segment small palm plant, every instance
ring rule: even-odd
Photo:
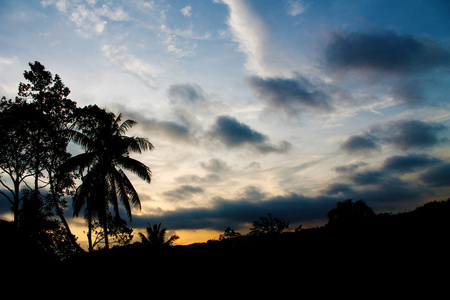
[[[157,224],[154,224],[153,227],[148,223],[149,226],[146,228],[147,234],[147,238],[144,234],[140,233],[139,234],[141,238],[142,243],[145,245],[160,247],[163,246],[169,246],[173,244],[173,242],[180,238],[176,235],[175,234],[170,237],[166,242],[165,240],[164,242],[167,229],[165,228],[161,228],[161,223]]]

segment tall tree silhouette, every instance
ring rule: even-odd
[[[40,117],[32,105],[20,98],[13,100],[7,100],[4,96],[0,102],[0,171],[1,171],[0,179],[0,184],[10,193],[0,192],[12,205],[14,216],[14,222],[17,227],[19,220],[19,214],[20,204],[22,200],[20,193],[21,186],[26,182],[26,179],[34,175],[32,170],[34,165],[33,160],[31,142],[33,133],[32,128],[36,128],[39,124]],[[7,174],[12,184],[11,186],[1,176]]]
[[[76,108],[76,103],[68,98],[71,90],[65,86],[58,74],[52,75],[40,62],[36,61],[33,63],[29,63],[30,71],[24,71],[25,83],[21,82],[18,89],[18,94],[21,99],[26,99],[33,100],[28,104],[35,108],[35,115],[40,118],[37,123],[30,126],[29,131],[33,133],[29,143],[29,149],[28,154],[33,164],[34,180],[34,197],[39,197],[40,182],[49,187],[49,193],[50,197],[46,197],[50,205],[56,212],[60,218],[67,232],[69,238],[77,249],[81,250],[70,230],[69,226],[64,216],[64,210],[67,205],[67,201],[63,198],[65,189],[73,185],[73,177],[71,173],[57,172],[61,165],[72,155],[66,150],[70,140],[67,129],[71,126],[74,121]]]
[[[68,170],[78,170],[82,177],[82,183],[77,189],[73,204],[74,214],[76,217],[85,205],[85,215],[88,220],[89,232],[88,231],[89,248],[92,252],[91,231],[92,218],[96,216],[103,227],[105,238],[105,248],[109,248],[108,239],[108,225],[107,218],[110,204],[113,208],[116,217],[120,217],[119,212],[119,199],[122,204],[130,220],[132,219],[131,206],[140,209],[141,205],[139,196],[124,171],[128,170],[147,182],[151,182],[151,171],[149,167],[129,156],[130,152],[139,153],[148,150],[153,150],[153,145],[145,138],[125,136],[126,131],[137,124],[134,120],[127,120],[121,123],[121,114],[117,116],[96,106],[89,106],[79,110],[79,117],[72,131],[72,140],[83,148],[86,152],[75,156],[68,160],[63,169]]]

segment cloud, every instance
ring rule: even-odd
[[[130,118],[138,122],[138,124],[141,128],[149,133],[153,136],[157,135],[161,135],[169,139],[174,142],[182,142],[194,144],[198,143],[198,140],[193,131],[191,127],[186,124],[181,124],[177,122],[171,121],[160,120],[155,118],[149,118],[137,112],[130,109],[123,105],[117,105],[119,111],[120,111],[128,118]]]
[[[402,35],[390,30],[378,30],[371,32],[344,32],[334,33],[325,48],[324,53],[325,66],[340,76],[339,80],[343,80],[341,74],[351,71],[356,71],[359,78],[369,79],[366,83],[379,86],[388,91],[393,98],[409,105],[428,105],[442,102],[442,97],[436,95],[436,91],[444,91],[448,84],[447,75],[450,65],[450,48],[440,45],[430,37],[419,37],[411,35]]]
[[[329,184],[322,192],[324,195],[339,196],[346,198],[353,198],[364,199],[371,205],[379,209],[401,208],[395,204],[401,204],[407,206],[408,203],[418,201],[425,195],[429,196],[434,194],[430,187],[445,187],[450,186],[450,163],[434,157],[424,154],[408,154],[401,156],[393,156],[386,158],[382,164],[375,168],[368,168],[361,170],[359,168],[368,164],[353,164],[335,168],[339,175],[336,182]]]
[[[220,173],[228,171],[230,168],[226,162],[222,160],[218,159],[210,159],[207,163],[203,162],[200,163],[200,166],[207,171],[211,172],[212,173]]]
[[[360,162],[356,164],[352,164],[340,166],[335,167],[334,169],[337,173],[344,174],[351,173],[353,172],[362,166],[368,165],[367,164],[363,162]]]
[[[355,192],[353,189],[351,184],[343,183],[332,183],[327,186],[327,188],[322,191],[324,194],[329,195],[334,195],[332,196],[339,195],[345,195],[342,197],[351,197],[349,196],[355,194]]]
[[[450,52],[439,45],[430,38],[419,39],[411,35],[401,35],[389,30],[381,30],[371,33],[336,33],[326,48],[326,64],[334,70],[371,70],[379,72],[402,73],[420,72],[443,66],[448,66],[450,62]]]
[[[198,184],[203,183],[216,183],[221,181],[221,177],[216,174],[208,174],[203,177],[201,177],[197,175],[186,175],[175,178],[176,183],[194,183]]]
[[[268,137],[252,129],[247,125],[238,121],[234,118],[229,116],[221,116],[217,118],[216,123],[212,131],[213,134],[217,137],[225,144],[230,147],[234,147],[239,146],[245,144],[258,144],[263,143],[268,140]]]
[[[163,195],[171,201],[177,201],[175,202],[186,200],[191,198],[196,194],[200,194],[204,192],[203,188],[202,188],[198,186],[187,185],[183,185],[175,189],[164,192]]]
[[[427,171],[423,174],[421,176],[421,180],[427,184],[433,187],[446,187],[450,186],[450,162],[449,164],[448,162],[441,165],[431,169]]]
[[[302,1],[297,1],[290,0],[287,4],[287,12],[290,16],[294,17],[303,13],[304,11],[305,13],[306,8]]]
[[[193,14],[191,13],[192,7],[189,5],[187,5],[187,6],[181,9],[180,11],[184,16],[189,17]]]
[[[356,184],[360,186],[366,185],[377,184],[381,183],[386,179],[385,177],[385,173],[381,171],[377,170],[373,171],[374,170],[370,170],[368,171],[360,172],[350,175],[350,179]]]
[[[247,60],[245,65],[248,70],[260,76],[269,76],[278,72],[280,60],[276,58],[280,56],[278,52],[270,42],[266,27],[262,20],[254,13],[246,2],[239,0],[223,0],[223,2],[229,6],[229,17],[227,22],[229,26],[234,39],[239,45],[239,50],[247,55]],[[277,55],[273,53],[278,53]]]
[[[248,85],[258,97],[266,102],[270,107],[283,110],[289,115],[295,115],[306,109],[312,109],[316,111],[330,111],[333,109],[330,103],[331,99],[329,95],[304,77],[298,76],[294,79],[277,77],[273,78],[264,78],[253,76],[246,79]]]
[[[288,151],[291,147],[290,143],[286,141],[281,141],[278,146],[268,143],[269,138],[265,135],[258,132],[252,129],[247,125],[230,116],[219,116],[216,120],[216,122],[210,132],[209,135],[219,140],[229,148],[241,147],[246,145],[251,146],[259,152],[262,153],[269,153],[273,152],[284,153]]]
[[[85,38],[89,38],[93,35],[102,35],[109,20],[116,21],[120,21],[127,20],[129,17],[122,7],[118,7],[113,10],[108,4],[104,4],[100,7],[95,7],[95,2],[87,1],[85,4],[73,3],[63,0],[46,0],[41,2],[42,6],[46,7],[53,4],[61,13],[68,15],[70,20],[77,26],[76,32]]]
[[[191,135],[189,128],[183,125],[170,121],[165,121],[154,119],[146,119],[143,124],[147,130],[152,131],[158,131],[168,137],[174,140],[178,140],[187,141],[193,138]]]
[[[392,123],[381,135],[385,142],[391,143],[399,149],[405,151],[411,148],[426,149],[437,145],[443,140],[439,138],[439,133],[447,128],[444,125],[428,123],[416,120],[406,120]],[[393,136],[389,133],[393,131]]]
[[[173,84],[168,88],[167,94],[172,104],[187,104],[202,103],[206,101],[206,97],[203,90],[199,85],[195,84]]]
[[[167,229],[194,229],[207,228],[219,230],[223,230],[229,226],[238,230],[242,229],[249,223],[257,219],[270,213],[276,217],[283,219],[292,223],[301,222],[312,222],[325,219],[328,211],[335,206],[336,202],[343,200],[338,198],[328,196],[312,197],[307,197],[296,194],[291,194],[280,196],[268,197],[258,189],[248,187],[241,196],[236,199],[213,198],[213,207],[202,207],[181,209],[174,211],[166,211],[159,215],[151,216],[152,219],[165,223]],[[145,227],[150,216],[141,216],[135,216],[131,225],[134,227]]]
[[[375,150],[379,150],[380,146],[374,140],[370,135],[364,134],[366,135],[359,135],[351,136],[345,141],[340,145],[340,148],[349,154],[366,154],[371,152]]]
[[[107,44],[102,47],[102,51],[105,56],[120,67],[124,71],[128,72],[136,76],[140,79],[145,83],[151,87],[155,87],[155,76],[160,72],[157,68],[138,58],[128,53],[126,47],[119,47]]]
[[[425,154],[411,154],[404,156],[393,156],[385,159],[383,166],[384,169],[400,173],[408,173],[423,169],[443,162],[439,159],[435,158]]]
[[[363,170],[358,172],[349,170],[348,172],[343,173],[337,178],[337,182],[329,184],[322,192],[324,195],[337,196],[344,198],[363,199],[372,207],[383,210],[390,208],[399,209],[399,204],[407,204],[418,200],[424,195],[430,192],[426,186],[422,186],[417,180],[406,180],[399,178],[396,170],[381,167],[381,168]]]
[[[91,10],[85,7],[85,5],[77,5],[72,12],[70,16],[70,20],[74,22],[78,26],[77,32],[81,35],[85,37],[89,37],[93,35],[93,34],[98,35],[102,34],[105,28],[107,21],[102,19],[101,15],[97,14],[94,10]]]
[[[364,132],[362,134],[351,136],[339,146],[341,149],[350,154],[366,154],[372,151],[381,149],[381,145],[385,144],[389,144],[400,150],[405,151],[412,149],[427,149],[438,145],[446,140],[439,137],[440,132],[446,129],[444,125],[436,123],[427,123],[417,120],[402,120],[400,121],[394,121],[381,125],[374,125]]]

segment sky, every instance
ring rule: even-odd
[[[141,198],[142,209],[133,211],[133,218],[129,225],[139,231],[151,224],[162,222],[162,226],[181,237],[178,243],[202,242],[216,237],[229,226],[245,233],[254,221],[269,213],[290,222],[292,229],[302,223],[304,228],[326,224],[326,213],[340,201],[347,199],[362,199],[376,212],[399,212],[412,209],[430,200],[444,200],[450,197],[450,1],[423,1],[263,0],[131,1],[66,0],[22,1],[2,0],[0,6],[0,95],[13,99],[29,62],[39,61],[54,74],[58,74],[71,92],[69,97],[80,106],[95,104],[139,122],[128,134],[148,138],[155,147],[155,151],[133,156],[152,168],[151,185],[129,174]],[[82,241],[86,227],[83,218],[72,218],[68,209],[69,223]],[[4,208],[2,218],[8,218],[8,210]],[[81,151],[71,144],[73,154]]]

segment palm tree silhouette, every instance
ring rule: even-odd
[[[139,153],[154,149],[153,145],[145,138],[125,136],[126,131],[138,123],[129,119],[121,123],[121,113],[116,117],[112,112],[108,112],[95,106],[89,106],[80,110],[78,120],[71,132],[72,140],[83,148],[86,152],[71,158],[65,165],[64,170],[80,171],[82,183],[77,189],[73,204],[74,214],[76,217],[85,205],[85,216],[88,220],[89,232],[88,231],[89,248],[92,252],[91,231],[92,218],[96,217],[103,226],[105,241],[105,248],[109,249],[107,217],[110,204],[113,208],[117,217],[119,217],[119,199],[122,204],[130,220],[132,219],[131,206],[140,209],[141,205],[139,197],[132,184],[123,170],[128,170],[150,184],[152,174],[150,168],[129,156],[130,152]]]
[[[154,224],[153,227],[149,224],[147,225],[150,225],[146,228],[147,234],[147,238],[144,234],[140,233],[139,234],[141,238],[142,243],[147,245],[156,246],[169,246],[176,240],[180,237],[176,235],[172,235],[165,243],[166,228],[161,228],[161,223],[158,224],[160,225]]]

